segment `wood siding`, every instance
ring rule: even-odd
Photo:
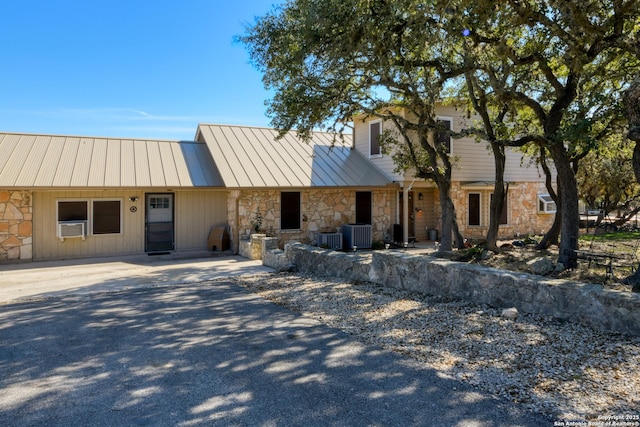
[[[487,143],[478,143],[472,138],[452,139],[452,152],[455,160],[452,181],[486,181],[491,182],[495,180],[494,159]],[[528,160],[522,161],[522,154],[508,149],[505,176],[505,180],[515,182],[527,181],[544,182],[543,173],[535,166],[528,166]],[[377,118],[364,119],[360,117],[354,120],[354,145],[356,150],[369,158],[369,122]],[[471,125],[472,118],[468,119],[464,113],[450,106],[439,106],[437,111],[438,116],[453,118],[453,131],[458,131]],[[404,177],[394,172],[395,166],[390,155],[384,155],[380,157],[374,157],[369,160],[383,171],[391,180],[402,181]],[[394,125],[386,120],[383,124],[383,129]]]
[[[145,231],[145,205],[144,198],[145,190],[135,188],[134,190],[48,191],[35,191],[33,198],[33,260],[88,257],[95,256],[144,253]],[[211,226],[227,225],[227,192],[218,190],[196,190],[192,191],[175,191],[175,250],[206,249],[207,239]],[[63,243],[56,236],[57,219],[56,214],[57,201],[63,199],[120,199],[122,203],[122,233],[114,235],[93,235],[89,232],[85,240],[78,238],[66,238]],[[137,201],[130,201],[129,197],[137,197]],[[135,212],[130,211],[130,207],[136,207]],[[148,192],[159,193],[150,188]]]
[[[353,139],[355,149],[359,152],[388,177],[391,181],[402,181],[403,177],[399,174],[394,172],[395,166],[393,160],[390,155],[374,156],[370,156],[369,149],[369,122],[378,119],[374,118],[364,121],[362,119],[355,118],[354,123]],[[382,125],[382,133],[391,124],[385,121]]]
[[[227,191],[208,191],[200,190],[198,191],[188,191],[176,192],[175,203],[175,238],[177,250],[184,250],[205,249],[207,245],[207,240],[211,227],[227,225]]]

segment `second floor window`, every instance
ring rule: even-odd
[[[369,123],[369,139],[370,153],[370,157],[376,157],[381,156],[380,142],[380,138],[382,130],[382,123],[379,119],[378,121],[373,121]]]

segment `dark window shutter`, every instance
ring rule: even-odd
[[[472,226],[480,226],[480,194],[476,193],[470,193],[468,196],[469,211],[468,216],[469,216],[468,220],[468,224]]]

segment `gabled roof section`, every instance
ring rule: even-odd
[[[0,188],[86,188],[153,187],[176,188],[221,187],[223,183],[205,144],[186,141],[169,141],[87,137],[0,133]]]
[[[367,186],[384,186],[390,184],[389,179],[360,153],[351,149],[351,143],[346,146],[336,145],[332,147],[333,134],[314,131],[311,142],[307,143],[299,139],[294,132],[289,132],[281,140],[276,140],[277,130],[266,128],[200,124],[195,139],[206,143],[217,166],[226,187],[231,188],[342,187]]]

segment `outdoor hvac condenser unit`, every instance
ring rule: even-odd
[[[316,236],[317,246],[324,248],[342,250],[342,233],[318,233]]]
[[[360,248],[372,248],[372,226],[367,224],[347,224],[341,226],[341,229],[343,237],[343,249],[350,250],[355,247]]]
[[[66,238],[76,238],[81,237],[84,241],[86,234],[86,222],[58,222],[58,237],[62,242]]]

